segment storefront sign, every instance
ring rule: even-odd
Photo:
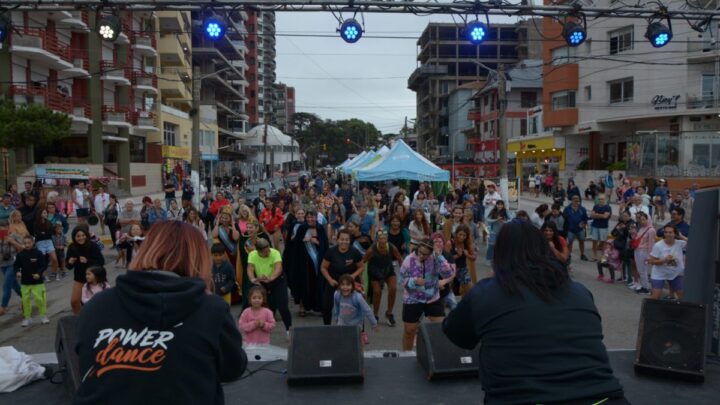
[[[89,168],[73,168],[51,167],[36,167],[36,175],[38,178],[53,179],[88,179],[90,172]]]
[[[680,95],[667,96],[661,95],[656,95],[651,102],[655,110],[677,109],[677,105]]]
[[[170,159],[180,159],[188,161],[192,160],[191,159],[191,154],[189,148],[178,147],[176,146],[162,145],[162,157]]]
[[[543,138],[539,138],[524,140],[512,141],[508,143],[508,152],[520,152],[536,150],[549,149],[554,148],[554,137],[545,137]]]
[[[201,160],[206,161],[219,161],[219,155],[215,154],[202,154],[201,156]]]

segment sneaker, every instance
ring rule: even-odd
[[[589,260],[586,255],[582,254],[580,257],[581,260],[584,261],[589,261]]]
[[[21,323],[21,327],[28,327],[31,323],[31,319],[29,318],[25,318]]]
[[[650,290],[641,287],[640,289],[636,290],[636,293],[644,295],[649,295],[651,294]]]
[[[629,289],[633,289],[633,290],[637,288],[638,284],[636,282],[632,281],[628,286]]]
[[[596,278],[596,280],[600,281],[604,281],[605,279],[603,275],[598,275]]]
[[[396,322],[393,314],[391,313],[386,313],[386,317],[387,319],[388,325],[392,327],[396,326]]]
[[[636,291],[636,292],[644,288],[642,286],[641,284],[636,284],[636,286],[632,289]]]
[[[49,324],[50,322],[49,318],[47,316],[43,316],[41,319],[41,324]]]
[[[615,282],[616,281],[612,278],[607,278],[609,279],[605,280],[605,283],[610,284],[614,284]]]

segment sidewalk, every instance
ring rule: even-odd
[[[550,207],[553,203],[552,197],[548,197],[541,194],[537,199],[533,194],[525,192],[520,194],[520,202],[529,205],[533,206],[532,210],[534,211],[535,208],[541,204],[545,203]],[[616,203],[611,203],[610,205],[612,208],[612,213],[611,220],[617,221],[619,217],[619,205]],[[582,198],[581,202],[582,206],[589,212],[591,211],[594,206],[594,202]],[[568,206],[569,202],[567,199],[564,206]],[[530,215],[533,213],[528,210],[528,214]]]

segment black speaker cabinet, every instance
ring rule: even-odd
[[[67,316],[58,320],[55,344],[56,355],[58,360],[58,373],[62,376],[62,380],[70,394],[74,395],[80,385],[82,379],[79,369],[79,359],[75,349],[77,341],[77,316]]]
[[[636,358],[634,364],[635,372],[666,377],[700,382],[704,381],[706,307],[702,305],[682,302],[645,299],[643,302],[636,349]]]
[[[454,344],[447,338],[442,330],[442,323],[428,322],[420,324],[416,347],[416,356],[418,361],[426,372],[428,379],[432,380],[440,378],[464,376],[473,377],[479,377],[479,351],[477,348],[473,350],[466,350],[459,347]]]
[[[363,365],[363,352],[361,344],[360,328],[351,326],[314,326],[310,327],[293,327],[292,338],[288,353],[287,383],[291,385],[308,384],[327,384],[349,382],[362,382],[364,378]]]

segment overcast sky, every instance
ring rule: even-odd
[[[296,110],[315,113],[324,119],[342,119],[356,117],[372,123],[383,133],[396,132],[403,126],[405,116],[415,118],[415,94],[407,88],[407,81],[416,66],[416,40],[429,21],[453,21],[449,16],[420,17],[411,15],[365,14],[365,36],[354,44],[346,44],[336,32],[339,22],[329,13],[299,13],[277,12],[276,17],[277,43],[277,68],[278,80],[296,88]],[[369,38],[374,35],[398,37],[408,37],[407,39]],[[308,37],[290,35],[309,35],[319,36]]]

